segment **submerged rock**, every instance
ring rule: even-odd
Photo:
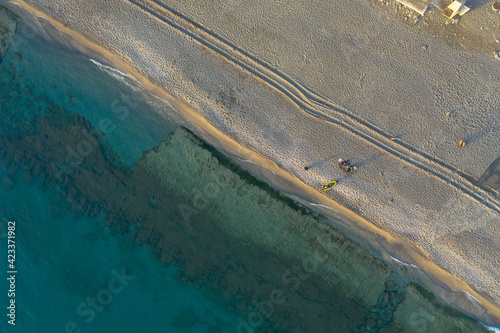
[[[172,327],[179,331],[186,331],[191,330],[196,323],[197,321],[196,313],[193,310],[189,308],[183,307],[180,311],[173,319],[171,322]]]
[[[16,30],[17,24],[19,20],[18,16],[17,16],[8,10],[4,7],[0,6],[0,62],[2,61],[5,55]]]
[[[403,289],[404,298],[397,308],[393,315],[394,319],[390,324],[379,331],[381,333],[404,332],[422,332],[431,333],[454,332],[488,333],[488,329],[473,319],[465,316],[459,311],[446,306],[437,300],[434,296],[419,285],[415,283],[410,283]]]
[[[150,246],[152,258],[178,266],[180,281],[191,284],[217,303],[230,305],[227,309],[243,319],[239,331],[260,319],[255,326],[260,332],[331,332],[369,332],[482,332],[480,324],[441,305],[416,285],[400,286],[391,276],[391,270],[362,247],[336,230],[324,224],[320,218],[257,180],[185,129],[179,128],[166,140],[144,154],[131,172],[125,172],[109,161],[105,146],[99,143],[99,135],[82,116],[53,107],[50,112],[33,121],[37,129],[12,139],[0,136],[0,154],[3,164],[16,171],[20,165],[39,177],[53,193],[47,209],[52,218],[62,217],[64,205],[75,217],[94,216],[100,211],[111,231],[127,235],[131,241]],[[179,331],[191,332],[198,321],[197,314],[191,308],[182,308],[169,324]],[[77,147],[84,139],[95,144],[86,156],[68,158],[68,147]],[[82,238],[91,245],[100,236],[86,233]],[[13,186],[9,177],[3,177],[0,185]]]

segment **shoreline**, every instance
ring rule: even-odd
[[[327,212],[326,208],[314,208],[329,217],[336,218],[340,215],[346,224],[354,223],[358,226],[350,229],[361,229],[363,233],[370,233],[374,235],[370,242],[372,246],[392,256],[396,259],[412,265],[416,265],[438,284],[443,286],[449,290],[462,290],[481,302],[491,315],[493,323],[500,324],[500,308],[485,297],[476,292],[464,282],[446,271],[430,260],[412,244],[408,240],[400,239],[388,232],[379,228],[372,223],[330,198],[325,197],[321,193],[305,183],[296,176],[284,170],[275,162],[247,147],[243,147],[233,139],[218,129],[190,105],[168,93],[160,84],[155,82],[142,73],[120,56],[100,45],[96,44],[80,33],[64,26],[64,24],[22,1],[16,1],[24,8],[38,17],[46,20],[61,33],[69,36],[75,40],[75,44],[70,42],[70,46],[85,54],[91,55],[93,59],[97,55],[98,61],[130,75],[140,82],[144,87],[160,98],[171,104],[182,116],[181,121],[210,143],[231,157],[240,160],[250,160],[253,164],[259,166],[252,168],[245,164],[246,168],[280,190],[289,195],[296,196],[304,202],[309,202],[308,206],[323,205],[329,210],[333,209],[337,213]]]

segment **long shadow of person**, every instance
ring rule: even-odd
[[[304,166],[304,170],[309,170],[309,169],[317,167],[323,164],[328,161],[330,161],[335,158],[334,157],[332,154],[332,156],[325,158],[319,161],[313,163],[307,166]]]

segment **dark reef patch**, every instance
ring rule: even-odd
[[[17,24],[19,20],[17,16],[4,7],[0,5],[0,63],[1,63],[8,49],[10,43],[16,31]]]
[[[68,208],[75,217],[101,216],[113,232],[127,235],[131,241],[149,246],[152,250],[151,255],[165,264],[178,266],[180,280],[197,288],[240,318],[240,326],[263,332],[411,332],[413,327],[422,327],[425,316],[418,317],[418,326],[411,326],[406,309],[416,303],[420,309],[431,310],[439,306],[412,286],[403,288],[392,281],[390,270],[360,246],[326,225],[315,214],[284,197],[266,184],[260,182],[187,130],[180,127],[156,148],[145,152],[133,169],[122,168],[110,146],[102,144],[103,134],[93,129],[89,121],[77,114],[48,103],[44,113],[31,119],[25,132],[1,132],[0,137],[0,160],[9,173],[2,182],[6,187],[11,186],[11,175],[22,173],[23,179],[39,183],[51,193],[54,202],[66,201]],[[197,319],[189,309],[180,309],[174,325],[182,330],[189,330]],[[463,325],[457,314],[439,310],[439,315],[454,320],[441,320],[448,325]],[[481,331],[479,324],[465,317],[468,332]],[[56,218],[62,214],[49,204],[50,215]],[[85,235],[90,245],[98,235]],[[426,327],[440,327],[430,320]]]

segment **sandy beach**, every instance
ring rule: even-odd
[[[342,217],[344,225],[336,225],[392,265],[416,265],[414,276],[445,301],[491,325],[500,326],[500,199],[492,183],[483,176],[500,155],[499,117],[500,97],[500,66],[494,54],[500,47],[499,17],[488,4],[475,6],[457,23],[447,23],[437,6],[420,19],[399,5],[363,0],[348,3],[274,2],[226,0],[203,3],[192,1],[109,0],[105,1],[34,0],[17,3],[40,17],[32,23],[44,28],[52,38],[58,38],[48,23],[79,42],[73,46],[100,62],[132,75],[144,85],[179,111],[174,117],[212,144],[235,159],[259,178],[329,216]],[[359,167],[354,174],[344,174],[336,165],[337,158],[348,158]],[[332,179],[339,181],[335,189],[326,193],[320,191],[320,185]],[[11,4],[13,10],[22,11],[21,7]],[[466,142],[463,148],[458,147],[459,140]]]

